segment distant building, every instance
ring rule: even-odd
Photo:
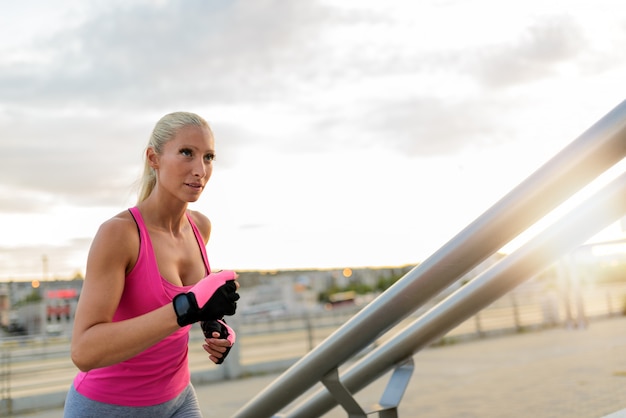
[[[10,300],[8,285],[7,283],[0,283],[0,327],[7,328],[10,322],[10,309],[11,305]]]
[[[359,283],[375,288],[379,280],[401,276],[410,270],[412,266],[369,268],[365,267],[338,269],[285,270],[268,272],[250,271],[239,271],[240,290],[241,298],[238,304],[238,314],[249,316],[277,316],[285,314],[299,314],[319,309],[318,296],[332,287],[344,288],[353,283]]]
[[[31,335],[50,333],[56,334],[65,333],[70,333],[78,298],[82,289],[83,280],[74,280],[36,281],[29,282],[25,281],[0,283],[0,323],[5,330],[24,332]]]

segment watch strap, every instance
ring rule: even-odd
[[[173,300],[173,307],[177,317],[177,324],[182,327],[193,324],[199,320],[199,308],[194,294],[190,292],[188,293],[182,293],[175,296]]]

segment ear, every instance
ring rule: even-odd
[[[148,147],[146,150],[146,160],[150,166],[150,167],[154,169],[158,169],[159,164],[159,160],[158,155],[152,147]]]

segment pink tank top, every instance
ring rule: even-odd
[[[85,372],[79,372],[74,380],[75,389],[84,396],[96,401],[126,406],[148,406],[162,403],[171,400],[180,394],[190,382],[190,374],[188,364],[188,346],[190,325],[178,330],[158,343],[132,358],[114,365]],[[171,303],[174,296],[191,288],[191,286],[177,287],[161,277],[148,232],[138,209],[134,207],[129,209],[138,226],[140,238],[140,248],[136,265],[126,277],[124,290],[118,307],[113,318],[114,322],[138,316]],[[204,242],[191,217],[187,215],[201,251],[207,274],[211,271]]]

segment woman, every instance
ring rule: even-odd
[[[71,348],[72,361],[80,369],[67,396],[64,417],[201,417],[196,395],[191,385],[187,357],[189,330],[194,322],[203,321],[203,326],[206,338],[203,347],[213,362],[220,364],[235,339],[234,331],[221,320],[224,315],[233,315],[238,297],[236,275],[233,271],[211,273],[205,249],[211,230],[210,220],[199,212],[188,210],[188,203],[197,201],[211,176],[215,150],[213,134],[207,122],[196,114],[185,112],[176,112],[163,116],[155,126],[145,153],[145,166],[138,203],[135,207],[118,214],[101,225],[92,243],[88,258],[84,284],[76,311]]]

